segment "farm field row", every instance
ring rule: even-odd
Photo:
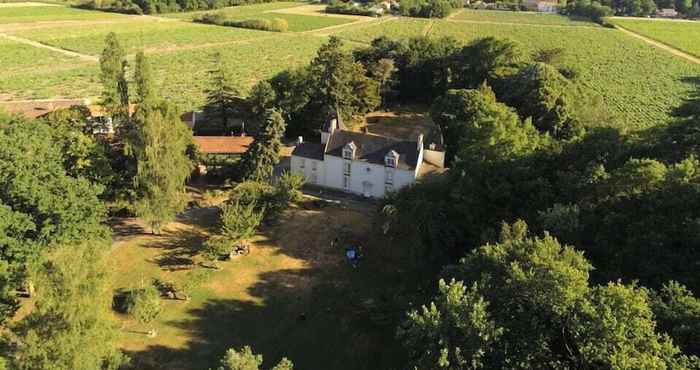
[[[428,33],[432,37],[452,37],[464,43],[480,37],[512,38],[529,54],[539,49],[560,48],[564,51],[564,64],[577,68],[581,81],[605,100],[613,115],[618,116],[620,125],[633,129],[643,129],[669,121],[668,113],[696,88],[688,79],[700,75],[700,66],[689,63],[616,30],[599,27],[561,27],[570,20],[530,13],[490,12],[466,10],[456,16],[458,21],[445,20],[437,21],[403,18],[388,22],[359,24],[325,31],[323,36],[290,32],[277,33],[190,23],[186,21],[162,21],[155,18],[151,21],[128,22],[128,27],[123,22],[81,25],[60,25],[12,31],[8,33],[50,45],[91,55],[99,55],[106,34],[115,31],[130,55],[143,48],[152,58],[157,81],[161,84],[165,95],[187,108],[201,104],[213,52],[220,52],[233,71],[238,88],[244,93],[259,79],[267,78],[280,71],[307,63],[326,39],[325,35],[337,35],[347,42],[349,47],[357,47],[367,44],[377,37],[406,38]],[[97,66],[49,51],[9,42],[0,43],[0,55],[10,55],[11,68],[0,71],[0,98],[95,97],[99,92]],[[223,10],[235,17],[264,16],[297,16],[274,12],[297,7],[300,3],[270,3]],[[302,15],[330,22],[346,22],[350,19]],[[469,22],[470,17],[484,16],[489,22]],[[182,18],[193,14],[179,13],[167,16]],[[542,22],[560,23],[548,29]],[[522,24],[512,24],[517,17]],[[98,17],[105,13],[92,12]],[[503,24],[490,24],[493,20]]]
[[[620,125],[632,129],[643,129],[668,121],[668,113],[682,102],[696,86],[686,80],[700,74],[700,67],[682,60],[613,29],[578,27],[560,27],[552,31],[543,31],[543,27],[523,25],[470,23],[464,22],[434,21],[429,34],[433,37],[452,37],[464,43],[480,37],[509,38],[516,41],[526,52],[531,53],[539,49],[560,48],[564,51],[564,64],[576,67],[583,83],[602,97],[610,108],[612,114],[618,117]],[[341,38],[366,43],[382,35],[393,37],[408,37],[422,34],[429,22],[425,20],[401,20],[376,26],[368,26],[358,31],[348,30],[337,33]]]
[[[556,14],[527,12],[500,11],[492,10],[478,10],[464,9],[450,19],[459,20],[463,20],[485,22],[508,23],[534,24],[547,25],[574,26],[580,26],[599,27],[597,24],[586,20],[573,20],[568,17]]]
[[[124,18],[128,18],[128,16],[114,13],[98,12],[67,7],[61,6],[26,6],[22,7],[18,6],[16,7],[4,7],[0,12],[0,24],[21,23],[30,23],[48,21],[68,21],[91,20],[103,20]]]
[[[639,34],[663,43],[681,50],[687,53],[700,57],[700,22],[695,22],[668,20],[661,20],[655,19],[651,20],[641,19],[632,19],[610,18],[611,22],[624,28]]]

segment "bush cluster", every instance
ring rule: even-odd
[[[418,17],[425,18],[444,18],[450,15],[454,10],[463,7],[461,1],[455,0],[405,0],[400,3],[399,12],[402,16]]]
[[[377,17],[382,15],[377,12],[366,6],[356,6],[351,3],[338,2],[334,4],[329,4],[326,8],[326,13],[343,14],[365,16]]]
[[[252,29],[275,32],[284,32],[288,30],[288,23],[286,20],[278,18],[270,19],[257,19],[235,20],[230,20],[223,14],[219,12],[214,13],[207,13],[193,20],[196,22],[201,23],[218,25],[222,26],[243,28]]]
[[[233,6],[246,5],[271,2],[274,0],[90,0],[77,6],[77,7],[88,9],[129,14],[148,14],[169,13],[187,11],[210,10]]]

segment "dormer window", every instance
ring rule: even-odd
[[[343,149],[343,158],[349,160],[353,160],[356,148],[355,144],[353,142],[349,142]]]
[[[385,157],[385,166],[395,168],[397,164],[398,160],[398,153],[393,150],[392,149]]]

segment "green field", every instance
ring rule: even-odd
[[[617,116],[622,126],[632,129],[643,129],[668,121],[668,113],[683,101],[695,87],[683,79],[700,75],[700,67],[682,60],[613,29],[580,27],[558,27],[549,31],[544,28],[524,25],[470,23],[462,22],[436,21],[432,24],[430,36],[435,37],[450,36],[464,42],[478,38],[490,36],[515,40],[526,51],[530,53],[543,48],[562,48],[565,54],[564,63],[578,68],[582,82],[603,97],[613,115]],[[368,43],[377,36],[403,37],[421,34],[430,21],[422,20],[402,20],[375,26],[368,26],[358,31],[346,30],[337,34],[344,39]]]
[[[70,21],[127,18],[128,16],[114,13],[98,12],[59,6],[33,6],[29,7],[0,7],[0,24],[20,23],[24,23],[48,21]]]
[[[460,20],[484,22],[510,23],[527,24],[551,25],[572,26],[588,26],[597,27],[597,24],[586,20],[573,20],[568,17],[556,14],[525,12],[502,11],[490,10],[475,10],[465,9],[451,19]]]
[[[110,23],[93,25],[79,25],[67,27],[61,27],[58,33],[56,28],[43,28],[8,32],[11,34],[68,50],[75,51],[85,54],[97,55],[101,52],[106,35],[111,32],[115,32],[129,55],[143,49],[147,51],[167,50],[179,47],[190,46],[200,47],[204,44],[212,44],[241,41],[270,35],[269,32],[175,21],[165,22],[134,22],[127,25]]]
[[[99,21],[105,12],[86,12],[97,17],[88,24],[30,24],[27,28],[10,28],[6,33],[54,46],[95,56],[99,54],[107,32],[115,31],[131,55],[141,48],[151,55],[157,80],[166,96],[188,108],[201,104],[213,53],[220,52],[233,71],[238,88],[244,93],[257,81],[271,76],[285,69],[303,65],[313,57],[318,47],[331,35],[337,35],[347,42],[348,47],[360,47],[383,35],[394,38],[405,38],[427,34],[433,37],[451,36],[463,43],[479,37],[491,36],[514,39],[528,53],[545,48],[560,48],[564,50],[564,64],[577,68],[580,80],[603,98],[621,126],[631,129],[643,129],[670,121],[668,113],[682,102],[695,87],[686,79],[700,75],[700,66],[688,62],[616,30],[600,27],[567,27],[563,25],[591,24],[573,21],[553,15],[540,15],[529,13],[465,11],[456,16],[457,20],[433,21],[407,18],[371,20],[365,23],[304,34],[291,32],[277,33],[191,23],[186,20],[194,14],[180,13],[166,16],[181,20],[166,20],[155,18],[131,17],[125,22]],[[0,70],[0,97],[6,100],[13,98],[93,97],[100,93],[96,65],[50,51],[20,44],[0,42],[0,61],[13,67]],[[303,30],[346,22],[352,19],[268,12],[299,6],[300,3],[270,3],[223,9],[230,16],[245,18],[259,16],[302,17],[294,30]],[[690,27],[696,24],[672,22],[675,27]],[[33,8],[41,14],[45,7]],[[667,24],[659,21],[647,24]],[[302,23],[308,18],[311,23]]]
[[[653,19],[655,20],[631,19],[611,18],[610,21],[615,24],[637,33],[694,55],[700,57],[700,22],[696,21],[685,21],[663,20]]]
[[[188,20],[192,20],[204,14],[213,12],[222,13],[229,19],[234,20],[257,19],[272,19],[277,18],[286,20],[289,25],[288,32],[300,32],[314,30],[327,27],[350,23],[354,21],[354,18],[332,17],[318,15],[290,14],[275,12],[275,10],[288,9],[305,5],[305,3],[293,2],[278,2],[276,3],[268,3],[244,6],[229,7],[213,11],[204,11],[185,13],[175,13],[163,15],[166,17]]]

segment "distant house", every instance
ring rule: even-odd
[[[550,2],[540,1],[541,2],[537,2],[537,11],[539,12],[552,13],[557,13],[559,8],[559,7],[558,3],[554,2]]]
[[[305,142],[300,138],[292,153],[291,162],[291,171],[303,175],[307,183],[374,198],[380,198],[390,192],[415,183],[416,179],[433,169],[444,167],[444,152],[438,144],[431,142],[426,145],[422,133],[414,140],[404,140],[366,133],[355,132],[347,130],[339,119],[335,118],[326,123],[322,129],[320,143]]]
[[[551,1],[531,0],[524,0],[521,4],[524,8],[530,11],[544,12],[549,13],[557,13],[560,5],[556,2]]]
[[[678,12],[674,9],[672,8],[662,8],[664,9],[659,9],[655,12],[657,17],[666,18],[675,18],[678,16]]]
[[[216,167],[220,167],[237,161],[249,148],[253,142],[253,138],[249,136],[193,136],[194,143],[198,148],[203,157],[203,161],[199,167],[199,172],[203,174],[207,172],[209,168]]]

